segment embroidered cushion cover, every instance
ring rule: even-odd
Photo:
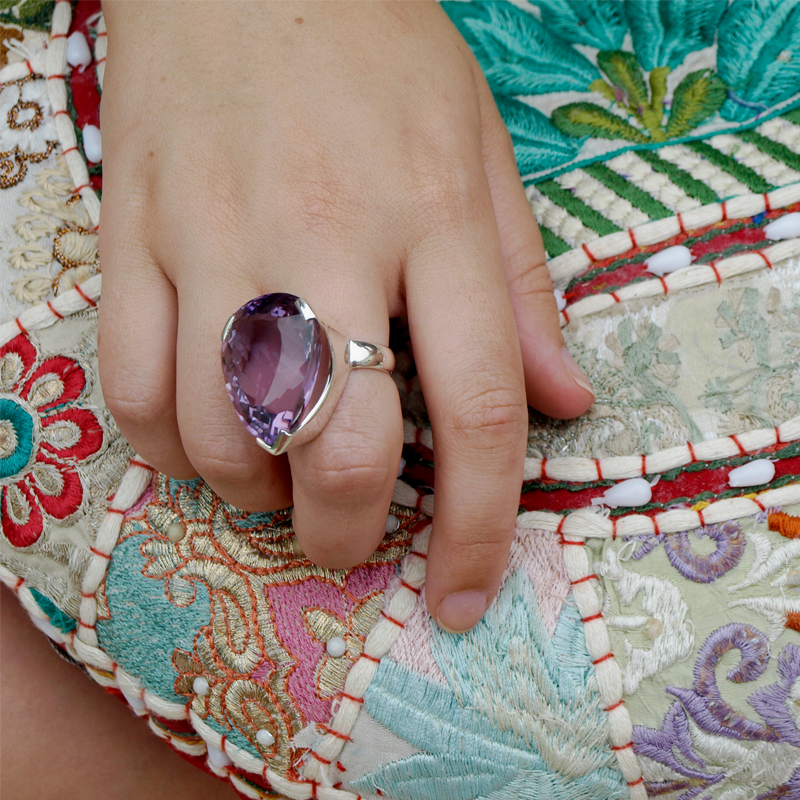
[[[85,161],[81,129],[97,123],[106,41],[98,2],[26,0],[1,10],[0,279],[0,573],[40,628],[99,684],[119,694],[156,734],[231,782],[244,797],[441,799],[640,798],[759,800],[800,797],[800,238],[775,238],[773,223],[800,208],[800,3],[710,0],[700,3],[551,1],[443,4],[481,62],[513,137],[518,163],[549,254],[551,273],[567,304],[560,314],[568,347],[596,387],[597,403],[582,419],[559,423],[532,415],[518,528],[500,595],[473,632],[451,637],[429,621],[424,602],[425,555],[433,506],[433,455],[418,383],[399,328],[397,382],[407,417],[404,462],[384,542],[369,562],[350,570],[324,570],[305,561],[293,538],[290,512],[245,514],[223,502],[201,481],[178,482],[156,473],[132,452],[104,405],[97,376],[96,320],[102,280],[96,251],[102,167]],[[645,477],[650,500],[636,508],[595,504],[615,482]],[[646,259],[677,244],[691,251],[691,265],[660,277],[646,270]],[[85,72],[67,67],[66,33],[86,34],[95,60]],[[731,471],[748,463],[775,475],[758,485],[732,486]]]

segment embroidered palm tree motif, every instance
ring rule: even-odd
[[[665,108],[667,89],[667,78],[671,70],[668,66],[654,68],[649,75],[649,87],[635,54],[620,51],[597,53],[598,65],[608,78],[593,81],[588,87],[627,112],[627,119],[594,103],[584,102],[568,104],[554,109],[550,120],[562,132],[573,137],[589,136],[608,139],[620,139],[636,143],[661,142],[685,135],[722,108],[727,96],[726,89],[719,77],[710,70],[698,70],[687,75],[673,92],[670,109]]]

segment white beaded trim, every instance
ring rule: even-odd
[[[586,645],[594,666],[599,690],[604,707],[607,712],[609,735],[612,750],[616,756],[618,765],[629,788],[631,800],[646,800],[647,796],[639,762],[632,743],[632,721],[623,699],[622,673],[612,651],[608,630],[602,614],[601,601],[594,586],[597,576],[592,573],[583,538],[564,534],[562,538],[565,565],[575,601],[584,623]]]
[[[646,455],[618,456],[596,459],[581,457],[561,457],[546,459],[529,457],[525,459],[524,481],[540,480],[544,478],[574,483],[581,483],[605,480],[619,480],[657,474],[689,464],[741,456],[781,444],[787,445],[800,440],[800,415],[774,427],[748,431],[737,435],[707,440],[693,444],[689,443],[662,450]],[[404,443],[411,444],[417,442],[432,450],[432,432],[428,429],[418,429],[406,420],[404,424]],[[395,503],[414,506],[417,498],[416,491],[399,480],[395,490]],[[423,510],[432,510],[432,496],[426,496],[422,503]]]
[[[758,251],[744,253],[717,261],[712,265],[699,265],[678,270],[663,277],[632,283],[613,292],[607,292],[591,295],[576,302],[558,313],[562,327],[578,319],[609,309],[622,302],[652,297],[664,298],[673,292],[715,283],[720,284],[727,279],[756,270],[769,268],[781,261],[800,254],[800,239],[796,238],[780,242]]]
[[[617,480],[656,474],[698,462],[708,462],[752,453],[779,444],[789,444],[800,440],[800,415],[775,427],[748,431],[735,436],[723,437],[669,448],[646,455],[623,456],[594,459],[578,457],[562,457],[550,459],[527,458],[525,462],[524,480],[529,481],[544,478],[579,483],[610,479]]]
[[[646,246],[666,241],[682,232],[710,226],[726,219],[742,219],[788,206],[800,201],[800,182],[776,189],[766,194],[744,194],[719,203],[709,204],[673,217],[652,221],[626,231],[621,231],[595,239],[588,247],[593,258],[581,247],[555,257],[548,262],[551,276],[557,287],[562,288],[569,280],[585,271],[595,261],[623,254],[632,248]]]
[[[700,510],[682,509],[672,509],[650,516],[639,514],[631,514],[616,518],[610,518],[603,513],[585,509],[578,510],[566,516],[546,511],[531,511],[520,514],[517,519],[518,527],[525,529],[539,529],[586,538],[600,538],[604,539],[647,534],[666,534],[687,531],[708,525],[751,516],[775,506],[791,505],[800,502],[800,483],[794,483],[775,489],[769,489],[757,494],[720,500],[710,503]]]

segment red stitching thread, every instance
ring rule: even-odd
[[[726,201],[723,201],[721,205],[722,213],[722,221],[727,221],[728,217],[727,216]]]
[[[346,741],[351,741],[351,737],[348,735],[340,732],[322,723],[317,724],[318,729],[323,730],[324,732]]]
[[[642,456],[642,476],[644,476],[647,474],[646,463],[646,459],[647,457],[644,453]]]
[[[741,444],[737,436],[732,434],[729,438],[734,442],[739,450],[740,455],[742,456],[746,455],[746,451]]]
[[[94,599],[95,595],[92,593],[86,593],[82,591],[80,592],[81,596],[81,597],[89,599]]]
[[[570,320],[569,316],[565,308],[562,312],[561,312],[564,317],[567,324],[569,324]]]
[[[404,580],[400,580],[401,585],[410,590],[414,593],[418,595],[421,594],[421,589],[414,587],[409,584]]]
[[[137,466],[154,472],[154,468],[142,461],[134,459],[130,459],[132,460],[128,463],[133,466]]]
[[[126,512],[123,510],[116,509],[112,508],[107,508],[108,513],[113,513],[117,514],[122,515],[124,516]]]
[[[597,579],[599,577],[595,574],[591,574],[570,582],[570,585],[573,586],[593,579]]]
[[[62,155],[66,155],[68,153],[73,151],[77,151],[78,149],[77,145],[62,151]]]
[[[710,263],[708,266],[712,269],[715,275],[717,281],[720,286],[722,282],[722,278],[717,268],[715,263]]]
[[[620,303],[621,302],[619,297],[618,296],[615,292],[609,292],[610,296],[613,298],[616,303]]]
[[[14,587],[14,591],[17,592],[24,583],[25,582],[23,578],[19,577],[16,582]]]
[[[380,659],[362,652],[361,657],[378,664],[380,663]]]
[[[362,704],[364,703],[364,699],[355,697],[344,692],[340,692],[340,696],[355,702]]]
[[[613,517],[612,522],[612,541],[615,541],[617,537],[617,519]]]
[[[381,615],[386,619],[399,627],[403,629],[405,627],[403,623],[387,615],[384,611],[380,611]]]
[[[624,699],[620,699],[619,701],[604,709],[603,710],[608,713],[625,704],[625,703]]]
[[[546,457],[542,459],[541,466],[541,473],[540,478],[543,480],[547,478],[546,473],[546,467],[547,459]]]
[[[681,233],[685,235],[687,232],[684,225],[682,218],[682,214],[678,211],[677,218],[678,222]]]
[[[47,76],[47,80],[56,79],[64,79],[67,77],[63,74],[59,74],[55,75]]]
[[[651,519],[653,526],[655,535],[660,536],[660,530],[655,517],[652,517]]]
[[[765,507],[757,498],[753,498],[753,502],[757,505],[762,512],[766,511]]]
[[[702,510],[698,510],[697,513],[702,527],[705,527],[706,524],[704,520],[704,516]]]
[[[425,560],[427,560],[427,554],[415,550],[411,550],[409,555],[413,555]]]
[[[588,248],[586,244],[582,244],[581,246],[584,251],[587,255],[591,261],[595,261],[596,259]]]
[[[663,276],[659,276],[658,278],[662,285],[664,292],[665,297],[668,293],[668,287],[664,277]]]
[[[96,307],[97,303],[88,296],[83,291],[80,287],[80,285],[75,285],[73,288],[91,307]]]
[[[102,57],[95,62],[96,66],[97,66],[102,63],[106,60],[106,57]]]
[[[605,655],[591,662],[594,665],[596,665],[614,657],[613,653],[610,652]]]
[[[637,248],[638,248],[638,245],[635,238],[632,228],[629,228],[628,231],[632,244],[632,247]]]
[[[34,70],[29,60],[28,61],[26,58],[25,63],[29,70],[31,74],[34,74]]]
[[[17,325],[17,326],[22,334],[27,336],[28,334],[27,330],[25,328],[20,321],[18,317],[14,319]]]
[[[631,741],[621,746],[612,746],[610,749],[613,751],[618,751],[627,749],[633,747],[633,742]]]
[[[54,316],[55,316],[59,319],[64,319],[63,315],[61,314],[55,309],[50,301],[47,301],[47,305],[50,310]]]
[[[52,34],[51,36],[51,40],[59,38],[66,38],[68,34],[60,33],[58,34]]]
[[[556,532],[558,534],[562,537],[562,541],[563,539],[563,534],[562,529],[567,517],[564,515],[565,516],[561,516],[559,523],[557,527]]]
[[[695,454],[694,449],[691,443],[692,442],[687,442],[687,446],[689,450],[691,461],[690,463],[695,463],[697,460]]]
[[[775,426],[774,429],[776,437],[776,444],[782,444],[782,443],[778,426]]]
[[[770,213],[772,209],[770,205],[768,193],[765,192],[763,195],[765,203],[765,211],[766,213]]]
[[[102,551],[97,550],[93,547],[90,546],[89,548],[91,552],[98,556],[99,556],[108,560],[111,560],[111,555],[100,552]]]
[[[311,750],[310,753],[315,759],[322,763],[326,765],[329,765],[333,762],[324,758],[317,753],[313,750]]]
[[[582,623],[586,623],[599,619],[601,619],[603,616],[601,612],[597,612],[599,613],[592,615],[588,617],[582,618]]]
[[[636,780],[627,782],[628,787],[632,787],[636,786],[640,784],[644,781],[644,777],[640,777]]]
[[[338,769],[342,772],[346,772],[346,768],[342,765],[340,761],[337,761],[336,764],[337,769]]]
[[[78,623],[83,627],[89,629],[95,629],[95,625],[91,625],[87,623],[83,622],[83,620],[78,619]]]
[[[599,482],[600,481],[604,480],[599,459],[595,459],[596,468],[598,477]]]
[[[73,193],[75,194],[79,193],[82,189],[86,188],[90,188],[90,184],[86,183],[81,185],[77,187],[76,188]]]
[[[69,116],[68,111],[64,110],[59,110],[54,112],[54,117],[55,117],[61,114],[65,114],[65,115]]]
[[[754,251],[757,255],[761,256],[764,261],[769,269],[773,269],[773,266],[768,258],[764,253],[764,252],[760,250],[758,251]]]

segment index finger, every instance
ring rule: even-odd
[[[433,429],[435,472],[435,510],[426,581],[427,606],[440,626],[451,632],[464,632],[479,621],[498,589],[507,562],[518,509],[526,449],[528,417],[522,361],[514,314],[504,279],[496,224],[488,191],[479,184],[468,205],[472,212],[461,222],[452,220],[419,244],[409,257],[406,281],[408,315],[417,368]]]

